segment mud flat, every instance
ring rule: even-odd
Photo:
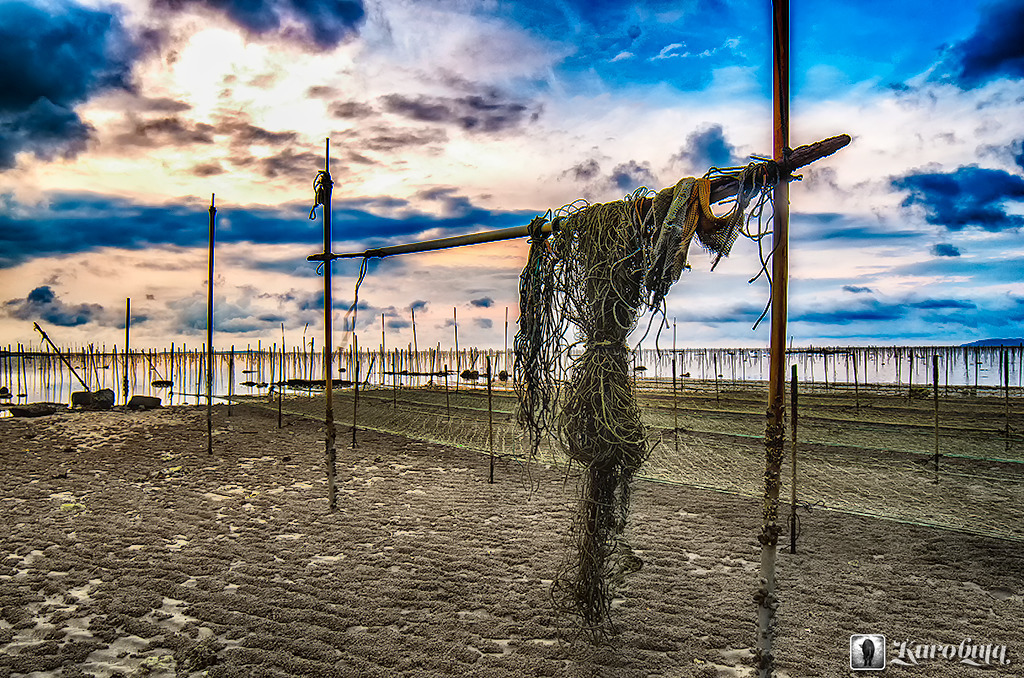
[[[516,461],[500,461],[494,486],[487,483],[488,459],[477,452],[367,431],[351,451],[339,435],[339,510],[328,512],[319,424],[290,415],[279,430],[274,412],[235,406],[233,417],[217,406],[213,457],[206,454],[204,410],[183,406],[143,412],[63,413],[48,418],[0,420],[0,676],[609,676],[752,676],[759,507],[757,499],[662,482],[639,481],[633,505],[631,542],[645,566],[628,580],[614,607],[620,629],[605,648],[561,637],[567,622],[552,611],[548,592],[559,563],[575,492],[559,470],[535,465],[527,476]],[[912,676],[1019,676],[1024,659],[1024,543],[814,509],[802,511],[799,553],[780,552],[778,676],[848,676],[851,634],[885,634],[892,674]],[[893,666],[903,642],[911,666]],[[913,658],[915,648],[935,645],[938,651]]]

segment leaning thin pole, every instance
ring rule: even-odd
[[[212,436],[212,406],[213,374],[213,332],[214,280],[214,252],[215,230],[215,194],[211,194],[211,203],[209,208],[208,293],[207,342],[207,371],[206,375],[207,427],[207,441],[208,455],[213,455]]]
[[[771,678],[774,674],[773,642],[774,638],[774,619],[778,603],[775,593],[775,570],[778,539],[781,529],[777,522],[778,514],[781,468],[784,453],[785,431],[784,417],[785,403],[785,342],[787,318],[789,213],[789,181],[782,180],[774,187],[773,239],[771,301],[771,324],[768,403],[765,442],[766,455],[762,529],[759,538],[761,545],[760,588],[755,598],[758,604],[758,633],[755,657],[759,678]],[[773,0],[773,159],[784,168],[789,154],[789,0]]]
[[[44,330],[39,326],[37,322],[33,322],[34,329],[35,329],[40,333],[42,337],[56,353],[59,359],[68,367],[70,371],[81,384],[86,391],[90,391],[89,387],[67,359],[48,336]]]
[[[333,410],[333,385],[332,294],[331,261],[324,260],[324,300],[325,340],[324,355],[326,456],[328,483],[328,504],[331,511],[336,510],[336,449],[335,445],[336,435]],[[325,259],[330,255],[332,243],[331,228],[331,197],[333,184],[329,170],[329,137],[325,142],[325,168],[319,180],[322,188],[324,252]]]

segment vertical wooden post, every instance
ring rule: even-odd
[[[766,459],[765,463],[762,526],[759,538],[761,544],[760,589],[755,597],[758,604],[758,634],[755,658],[760,678],[771,678],[774,674],[774,619],[779,602],[775,594],[775,566],[780,529],[777,523],[781,468],[784,451],[785,363],[785,346],[788,293],[789,190],[788,181],[782,179],[774,188],[774,202],[772,259],[771,322],[768,407],[765,434]],[[779,163],[784,163],[790,150],[789,137],[789,0],[773,0],[773,159]]]
[[[352,438],[351,449],[357,448],[357,423],[359,392],[359,361],[357,337],[353,328],[353,338],[352,351],[355,357],[355,361],[353,381],[353,411]],[[383,359],[382,361],[382,369],[383,367]]]
[[[455,365],[456,383],[455,390],[458,391],[459,387],[459,381],[461,378],[461,364],[459,352],[458,341],[457,309],[458,308],[453,306],[454,347],[455,355],[454,359]]]
[[[333,411],[333,332],[332,317],[333,313],[332,292],[332,261],[330,257],[332,250],[331,215],[331,199],[333,184],[330,174],[329,157],[329,137],[325,142],[325,168],[320,177],[323,194],[324,309],[325,330],[324,364],[325,396],[325,423],[326,435],[325,446],[328,482],[328,504],[330,512],[336,510],[336,432]],[[353,322],[353,339],[357,328]]]
[[[213,360],[213,337],[214,271],[215,221],[216,210],[214,201],[215,195],[211,193],[211,203],[209,209],[208,262],[208,295],[206,381],[206,396],[207,406],[206,410],[207,430],[207,449],[208,455],[213,455],[212,436],[212,390],[214,365]]]
[[[410,305],[412,324],[413,350],[414,360],[410,362],[410,372],[421,372],[416,329],[415,312],[415,307]]]
[[[279,377],[277,393],[278,414],[277,427],[282,429],[282,394],[286,379],[285,367],[287,355],[285,345],[285,339],[284,324],[282,321],[281,325],[282,339],[280,359]]]
[[[509,309],[507,305],[505,309],[504,332],[504,350],[502,356],[502,367],[506,372],[507,375],[511,375],[512,371],[509,364],[508,357],[508,317]]]
[[[939,447],[939,402],[938,387],[939,383],[938,378],[938,356],[933,354],[932,359],[933,385],[934,417],[934,464],[936,477],[934,482],[938,483]]]
[[[450,396],[448,384],[448,366],[449,365],[445,364],[443,369],[444,375],[444,382],[446,402],[447,419],[450,421],[451,417]]]
[[[855,392],[855,403],[856,411],[859,412],[859,391],[858,374],[856,354],[854,352],[853,367],[854,380]]]
[[[1009,388],[1009,366],[1010,356],[1006,348],[1002,347],[1002,358],[1001,362],[1004,392],[1005,412],[1005,452],[1010,452],[1010,411]]]
[[[790,526],[790,553],[796,554],[798,523],[796,511],[797,505],[797,460],[798,442],[797,433],[798,411],[798,383],[797,364],[792,364],[791,369],[791,401],[790,405],[791,413],[790,421],[792,430],[791,437],[791,503]]]
[[[494,463],[495,465],[494,452],[493,417],[492,390],[492,365],[491,356],[487,354],[486,363],[487,395],[488,403],[488,439],[490,462],[489,481],[490,485],[494,483]]]
[[[229,354],[228,377],[228,390],[229,394],[228,405],[228,416],[233,416],[233,399],[234,391],[235,369],[235,350],[234,345],[231,345]]]
[[[673,323],[672,376],[673,425],[674,450],[678,458],[679,450],[679,436],[678,413],[677,380],[677,353],[676,340],[677,336],[676,329],[676,323],[674,318]]]
[[[129,357],[130,319],[130,298],[126,298],[125,323],[125,346],[123,354],[123,382],[122,387],[124,402],[126,406],[129,398],[129,378],[128,374],[129,364]]]
[[[717,355],[717,349],[713,354],[713,360],[714,376],[715,388],[716,402],[720,402],[719,383],[719,377]]]

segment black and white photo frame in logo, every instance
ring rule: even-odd
[[[850,637],[850,669],[858,671],[884,670],[886,663],[886,640],[884,635],[878,634],[855,634]]]

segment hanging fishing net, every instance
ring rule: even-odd
[[[579,201],[532,221],[529,256],[520,281],[520,321],[514,345],[517,393],[519,397],[518,421],[527,431],[531,451],[535,456],[545,440],[553,440],[579,470],[578,503],[569,537],[568,553],[552,588],[557,607],[579,618],[581,629],[593,638],[603,637],[611,627],[610,611],[613,594],[626,575],[643,567],[626,538],[631,483],[651,451],[634,392],[630,336],[646,313],[664,315],[665,297],[688,265],[688,252],[694,237],[717,260],[726,255],[741,232],[759,241],[764,232],[761,213],[779,176],[774,163],[753,163],[745,167],[713,171],[701,179],[685,178],[673,187],[657,193],[641,187],[620,201],[592,205]],[[734,180],[739,189],[724,214],[716,215],[711,208],[712,178]],[[749,233],[750,217],[757,215],[757,232]],[[542,226],[550,222],[550,235]]]

